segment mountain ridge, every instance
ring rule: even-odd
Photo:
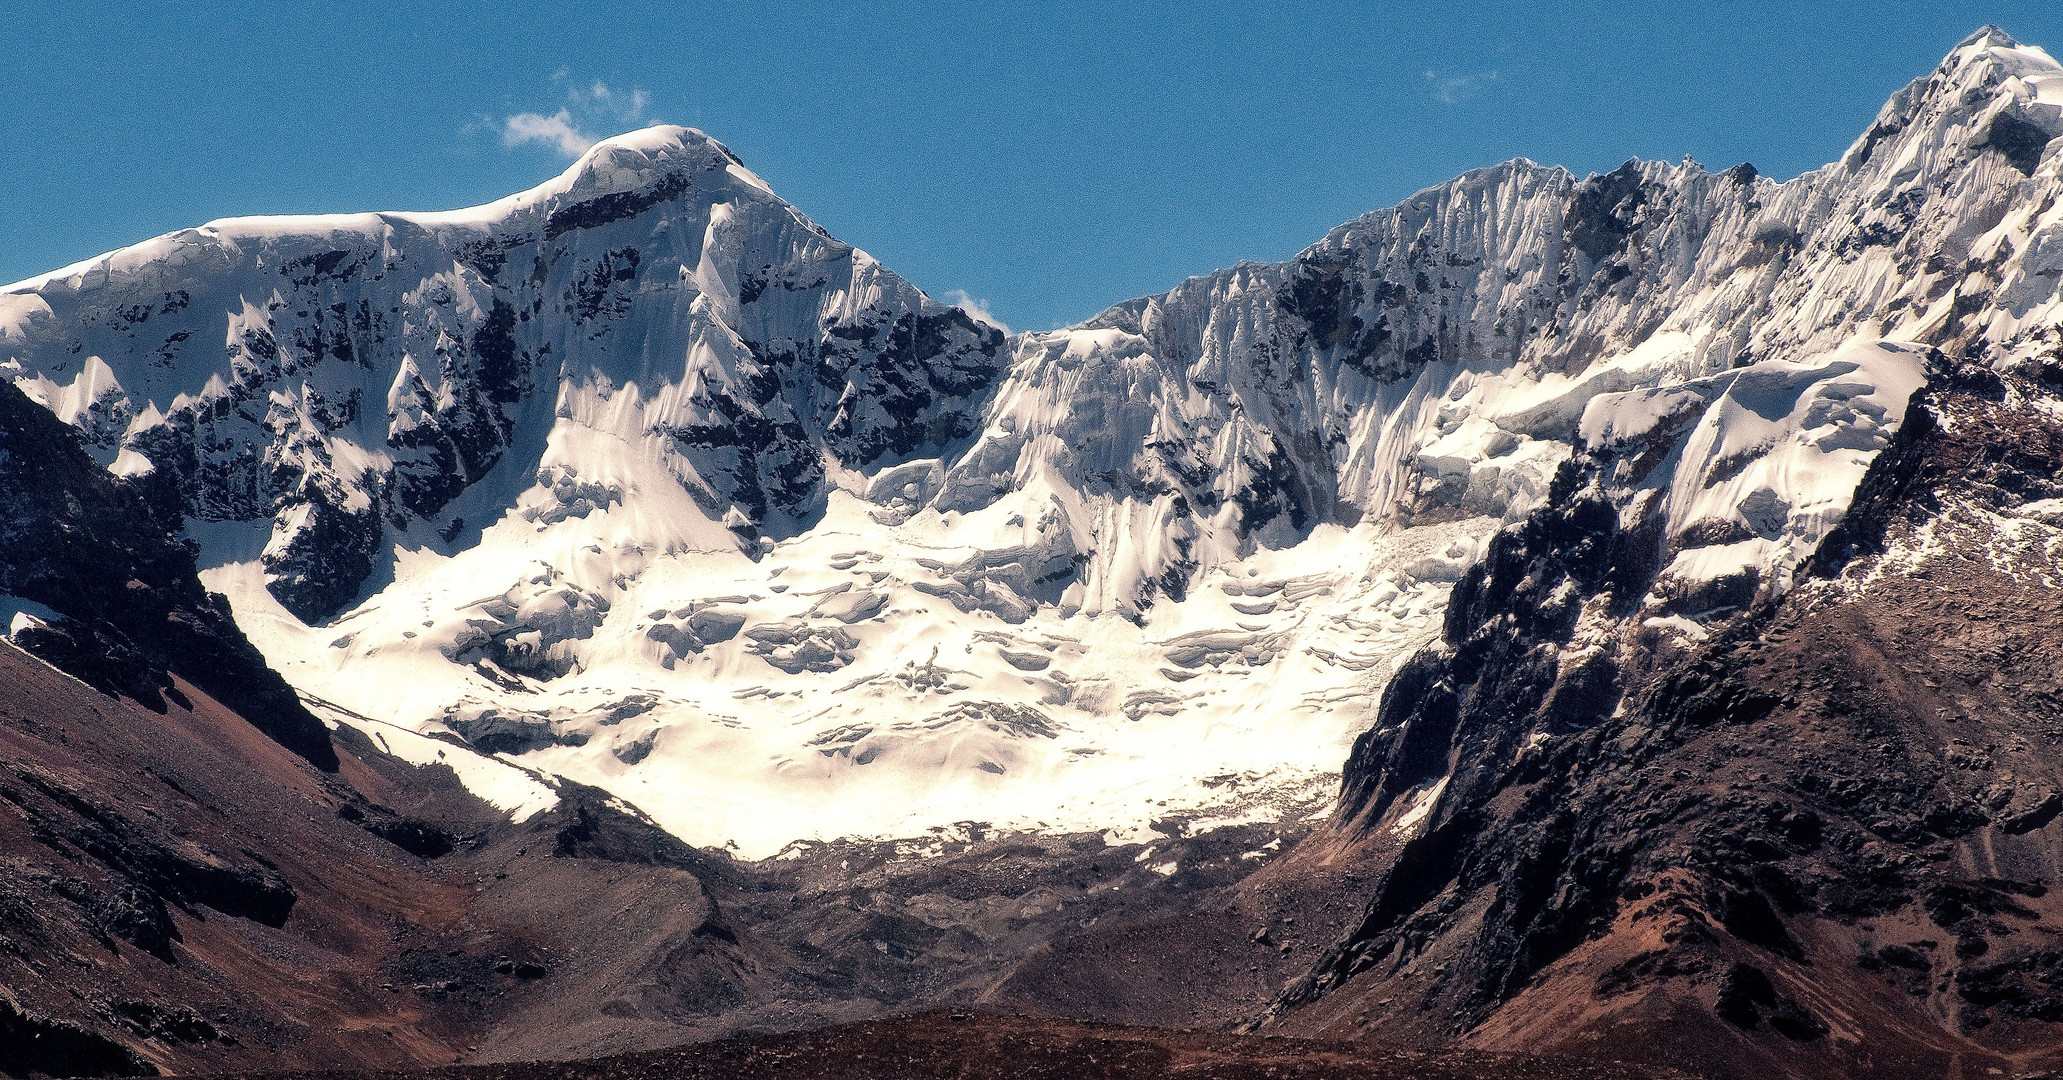
[[[172,665],[127,665],[109,703],[0,647],[0,662],[63,706],[49,723],[9,698],[11,857],[39,867],[36,933],[107,950],[80,968],[177,983],[237,935],[373,923],[308,872],[324,850],[357,850],[381,890],[436,882],[446,921],[332,964],[358,1015],[423,1024],[395,1062],[478,1044],[493,1058],[591,1052],[953,1002],[1089,1019],[1585,1055],[1601,1044],[1690,1072],[1863,1078],[2054,1070],[2063,1011],[2063,783],[2056,636],[2063,614],[2063,66],[1987,27],[1892,97],[1840,160],[1791,180],[1638,160],[1590,178],[1518,161],[1475,171],[1344,224],[1285,264],[1241,263],[1060,330],[1003,335],[823,234],[707,138],[666,129],[601,143],[541,199],[434,217],[149,244],[0,294],[0,525],[21,534],[135,533],[173,585],[57,544],[20,544],[128,604],[163,590],[235,623],[329,727],[337,773],[289,761]],[[60,661],[115,656],[149,628],[90,590],[72,613],[53,573],[0,560],[14,640]],[[303,850],[291,859],[189,851],[162,816],[227,852],[237,819],[129,766],[128,743],[205,774],[228,751],[268,763],[247,801]],[[232,1055],[173,1020],[81,1048],[183,1063]],[[112,1034],[129,1013],[44,993],[32,1021]],[[568,908],[567,880],[609,880],[601,918]],[[566,949],[556,965],[508,950],[549,938]],[[275,1021],[227,1010],[211,1031]]]
[[[258,268],[192,278],[220,299],[196,302],[160,241],[0,293],[0,349],[20,385],[98,440],[100,456],[185,514],[212,586],[295,684],[354,713],[473,740],[619,794],[698,843],[740,842],[759,854],[843,827],[886,838],[950,824],[977,797],[1014,828],[1054,827],[1033,789],[1058,783],[1083,810],[1066,826],[1140,831],[1175,807],[1198,821],[1310,812],[1395,667],[1438,631],[1447,591],[1498,530],[1531,514],[1571,456],[1619,445],[1627,480],[1611,490],[1668,535],[1651,617],[1688,641],[1738,596],[1778,593],[1841,514],[1871,455],[1890,443],[1929,349],[1985,348],[1996,366],[2031,363],[2055,338],[2053,167],[2027,155],[2035,135],[2063,129],[2063,81],[2048,56],[1987,29],[1892,98],[1840,161],[1781,184],[1738,168],[1634,162],[1592,178],[1518,161],[1478,170],[1341,225],[1286,264],[1245,263],[1109,309],[1075,328],[1006,336],[923,294],[817,228],[700,133],[662,128],[602,142],[554,182],[470,212],[295,220],[287,229],[381,228],[376,251],[318,238],[296,247],[242,218]],[[900,820],[839,821],[800,808],[844,803],[885,782],[927,793]],[[1242,705],[1256,675],[1295,708],[1256,726]],[[356,688],[372,673],[417,689],[377,703]],[[711,778],[691,762],[742,753],[743,773]],[[794,807],[747,840],[753,805]],[[1166,745],[1204,730],[1195,758],[1172,765]],[[687,777],[708,788],[699,802],[672,792]],[[624,714],[611,685],[650,707]]]

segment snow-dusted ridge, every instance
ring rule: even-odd
[[[0,357],[21,386],[85,433],[107,463],[180,506],[247,632],[301,688],[386,725],[457,732],[479,749],[616,792],[686,839],[763,856],[803,837],[912,835],[974,819],[1007,828],[1137,830],[1169,817],[1204,823],[1320,810],[1391,669],[1437,631],[1448,591],[1492,531],[1534,507],[1571,454],[1602,460],[1625,522],[1656,530],[1669,562],[1640,619],[1690,638],[1758,594],[1779,590],[1837,520],[1939,348],[2010,366],[2042,362],[2060,347],[2062,70],[2045,54],[1987,28],[1894,98],[1841,161],[1783,184],[1737,169],[1636,162],[1587,180],[1524,160],[1476,171],[1342,226],[1286,264],[1240,264],[1061,331],[1004,336],[829,237],[700,132],[660,127],[601,142],[557,180],[482,208],[444,213],[229,220],[171,235],[0,290]]]

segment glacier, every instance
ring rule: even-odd
[[[1687,641],[1792,584],[1942,356],[1975,356],[2002,369],[2063,367],[2063,67],[1988,27],[1891,99],[1840,161],[1791,180],[1639,160],[1588,178],[1520,159],[1473,172],[1343,225],[1286,263],[1236,265],[1056,331],[1010,334],[923,292],[785,203],[720,143],[688,128],[657,127],[605,140],[542,187],[467,211],[218,220],[0,289],[0,366],[183,526],[250,638],[324,716],[421,765],[439,762],[512,815],[547,807],[556,776],[604,788],[687,841],[762,859],[808,839],[921,837],[980,827],[1136,836],[1325,813],[1349,750],[1398,664],[1438,636],[1449,591],[1494,533],[1537,507],[1572,460],[1599,462],[1624,525],[1661,537],[1668,563],[1636,615],[1656,636]]]

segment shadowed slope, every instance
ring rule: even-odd
[[[239,630],[224,599],[202,588],[191,551],[177,542],[132,486],[106,472],[81,449],[77,433],[8,382],[0,381],[0,592],[40,604],[64,618],[17,634],[18,643],[106,693],[122,694],[162,712],[174,674],[190,682],[317,767],[333,771],[338,763],[327,732]]]

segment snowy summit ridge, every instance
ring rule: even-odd
[[[744,542],[757,542],[757,526],[789,532],[820,507],[821,466],[814,443],[859,465],[953,437],[962,402],[936,398],[979,393],[998,375],[1001,334],[933,302],[778,199],[722,145],[689,128],[654,128],[598,143],[556,180],[484,207],[444,213],[229,219],[160,238],[31,282],[8,298],[6,338],[34,344],[46,329],[79,328],[86,354],[65,386],[66,360],[45,364],[35,388],[108,450],[127,451],[117,471],[161,470],[194,517],[206,521],[272,517],[276,528],[265,558],[271,592],[303,619],[325,619],[359,592],[384,529],[462,531],[445,509],[527,434],[536,441],[556,358],[601,388],[652,378],[658,356],[674,353],[676,391],[647,426],[667,429],[687,458],[686,489],[719,517],[735,506]],[[117,372],[102,355],[134,358]]]
[[[553,774],[608,788],[687,839],[765,856],[800,838],[916,835],[974,820],[1020,829],[1127,829],[1306,813],[1321,806],[1391,670],[1437,632],[1448,591],[1494,531],[1536,507],[1572,458],[1597,466],[1605,494],[1666,568],[1634,616],[1660,635],[1692,641],[1758,597],[1781,591],[1834,525],[1940,353],[2011,367],[2043,363],[2062,344],[2063,215],[2054,138],[2063,132],[2063,69],[1988,27],[1894,97],[1840,161],[1792,180],[1643,161],[1588,179],[1521,160],[1473,172],[1343,225],[1286,264],[1240,264],[1057,331],[1006,336],[828,236],[703,134],[662,127],[603,141],[555,181],[484,207],[447,213],[227,219],[0,289],[0,357],[18,384],[84,433],[106,462],[179,510],[250,635],[294,684],[404,756],[447,764],[515,813],[550,803]]]

